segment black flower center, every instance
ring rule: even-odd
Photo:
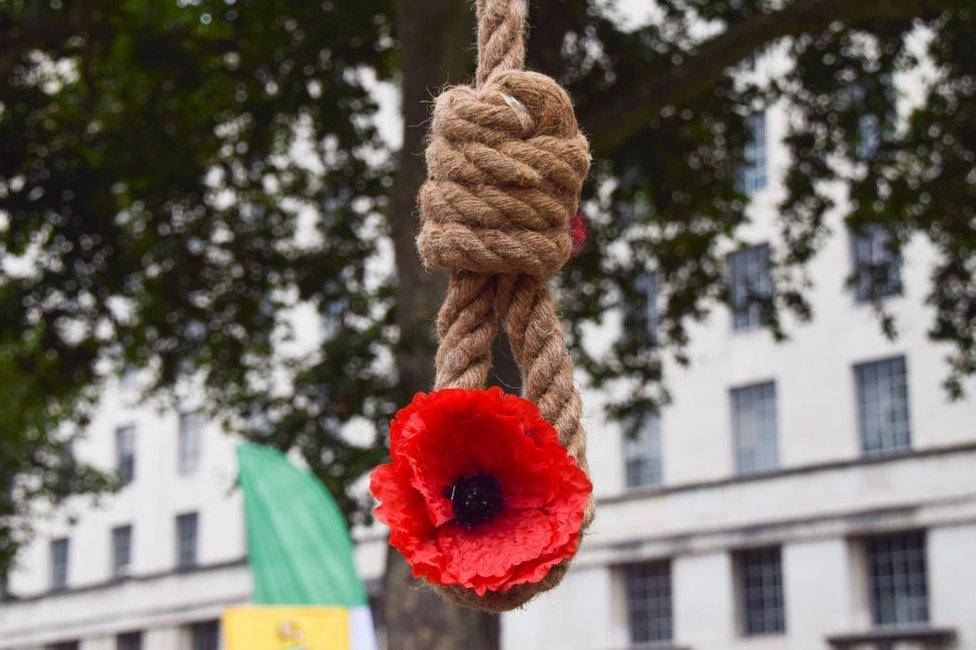
[[[489,521],[501,513],[503,506],[500,484],[496,478],[487,472],[478,471],[470,475],[461,477],[451,486],[445,487],[445,497],[451,499],[455,521],[464,528],[470,528]]]

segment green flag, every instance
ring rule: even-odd
[[[366,605],[367,601],[363,584],[355,572],[348,529],[340,511],[331,496],[315,476],[294,466],[278,451],[255,444],[246,443],[238,446],[239,482],[243,490],[250,567],[253,575],[255,603],[272,605],[338,605],[354,608]]]

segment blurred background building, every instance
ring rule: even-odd
[[[589,453],[599,512],[579,556],[562,585],[503,620],[505,648],[667,648],[710,649],[976,648],[976,400],[949,401],[941,383],[947,372],[942,352],[925,337],[930,314],[923,302],[933,255],[923,242],[912,242],[898,258],[877,232],[851,233],[835,218],[832,239],[812,266],[813,323],[789,328],[792,339],[779,345],[761,327],[763,314],[744,299],[748,292],[769,291],[769,249],[776,246],[777,179],[786,162],[777,144],[788,118],[780,109],[753,116],[753,139],[740,183],[752,195],[755,221],[743,235],[749,244],[726,257],[733,312],[719,310],[693,332],[689,366],[667,369],[675,399],[631,441],[591,420]],[[866,277],[847,288],[845,279],[859,259],[869,259],[874,272],[885,274],[883,305],[896,317],[900,334],[892,341],[883,336],[866,295]],[[624,327],[655,327],[654,278],[646,279],[646,301],[623,316]],[[871,146],[873,124],[869,116],[863,119],[864,141]]]
[[[564,584],[502,620],[503,647],[611,650],[625,648],[687,648],[697,650],[740,648],[976,648],[976,400],[949,401],[943,388],[944,353],[925,337],[931,316],[923,300],[933,254],[923,242],[913,242],[896,258],[878,232],[847,233],[837,218],[832,240],[812,266],[814,322],[790,327],[791,341],[777,344],[763,327],[763,314],[747,297],[770,289],[768,260],[776,245],[777,172],[785,163],[776,144],[785,127],[783,111],[771,110],[752,118],[753,138],[740,182],[753,199],[755,221],[744,234],[750,246],[729,252],[726,271],[735,310],[718,310],[693,331],[689,366],[667,369],[674,400],[632,440],[598,417],[603,395],[588,394],[591,468],[599,502],[599,514]],[[241,499],[235,485],[234,440],[203,419],[199,404],[189,400],[175,411],[140,403],[133,378],[109,390],[81,454],[121,474],[127,485],[118,493],[42,524],[6,587],[12,598],[0,606],[0,649],[211,650],[220,647],[217,619],[223,609],[251,598]],[[883,337],[864,281],[845,287],[845,279],[858,260],[867,260],[886,278],[884,304],[899,324],[897,339]],[[356,530],[358,568],[378,603],[386,543],[381,529]],[[639,285],[645,299],[607,327],[656,328],[656,279],[646,275]],[[871,146],[872,120],[864,117],[865,146]]]

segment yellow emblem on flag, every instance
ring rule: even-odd
[[[348,609],[343,607],[317,606],[243,606],[226,609],[222,616],[222,624],[225,650],[350,650]]]

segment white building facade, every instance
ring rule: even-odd
[[[671,367],[667,378],[675,400],[632,441],[600,418],[601,395],[587,394],[590,463],[599,512],[563,585],[501,619],[504,650],[551,648],[589,650],[644,648],[809,650],[829,648],[976,648],[976,400],[949,401],[942,387],[946,353],[925,338],[932,315],[923,304],[932,252],[920,241],[890,260],[878,233],[854,238],[836,219],[834,236],[813,265],[813,322],[792,327],[790,342],[775,344],[754,309],[718,309],[693,331],[689,368]],[[214,650],[220,646],[217,620],[224,607],[249,602],[251,587],[233,441],[200,417],[198,402],[165,411],[135,402],[136,392],[122,385],[107,394],[82,452],[106,468],[116,467],[129,482],[117,495],[73,507],[76,519],[59,515],[37,523],[39,532],[10,578],[11,599],[0,605],[0,650]],[[772,110],[755,123],[754,165],[743,178],[757,217],[747,236],[753,246],[729,254],[729,274],[733,297],[742,286],[765,287],[769,244],[775,250],[775,180],[785,161],[775,143],[785,127],[783,112]],[[885,303],[899,323],[898,339],[886,340],[871,309],[844,283],[858,254],[890,262],[891,282]],[[358,532],[357,566],[373,592],[379,584],[386,548],[381,530]],[[653,315],[653,292],[647,305],[636,306]]]
[[[951,402],[941,384],[948,373],[945,353],[926,338],[933,314],[924,305],[933,254],[925,242],[913,242],[898,256],[892,255],[881,232],[848,233],[837,212],[831,220],[833,236],[811,268],[813,322],[789,326],[790,341],[777,344],[761,326],[762,314],[748,306],[717,310],[691,333],[690,367],[669,367],[666,377],[675,398],[636,440],[626,440],[591,412],[589,455],[599,512],[563,585],[503,619],[503,647],[587,649],[659,648],[701,650],[770,650],[976,648],[976,396]],[[756,139],[747,154],[754,163],[740,181],[752,197],[754,221],[744,236],[750,245],[730,252],[727,266],[733,305],[744,295],[743,285],[760,292],[770,287],[767,260],[776,247],[776,208],[786,153],[776,145],[786,129],[786,112],[775,107],[752,121]],[[859,258],[886,267],[884,305],[896,318],[899,335],[894,341],[884,337],[861,282],[846,288],[846,280]],[[588,406],[594,409],[601,396],[588,395]]]

